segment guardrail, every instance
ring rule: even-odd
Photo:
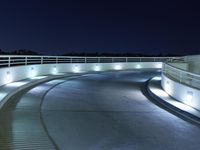
[[[178,82],[189,86],[192,87],[199,89],[200,89],[200,75],[189,72],[175,67],[166,63],[163,63],[162,70],[163,74],[173,79]]]
[[[24,65],[41,64],[50,64],[69,63],[112,63],[131,62],[159,62],[170,61],[178,59],[180,59],[180,57],[85,57],[67,56],[41,56],[23,55],[0,55],[0,67],[8,67],[20,65]]]

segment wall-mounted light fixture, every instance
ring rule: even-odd
[[[30,75],[29,75],[31,78],[35,76],[35,72],[34,67],[31,67],[30,70]]]
[[[6,83],[10,83],[12,80],[11,74],[10,71],[7,71],[6,74]]]
[[[187,103],[190,104],[191,104],[193,97],[193,92],[192,91],[188,91],[187,93],[186,100],[187,98]]]
[[[116,64],[114,67],[115,70],[121,70],[122,68],[123,67],[119,64]]]
[[[100,69],[99,65],[95,65],[94,70],[95,71],[100,71]]]
[[[80,69],[78,65],[75,65],[73,69],[73,72],[77,73],[80,72]]]
[[[57,72],[57,67],[55,65],[53,68],[53,74],[56,74]]]
[[[138,63],[136,66],[137,69],[140,69],[141,67],[140,63],[139,65]]]

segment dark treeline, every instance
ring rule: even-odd
[[[97,52],[93,53],[89,52],[91,53],[83,52],[78,53],[76,52],[68,52],[70,53],[66,53],[60,56],[87,56],[92,57],[92,56],[96,57],[94,56],[105,57],[164,57],[175,56],[179,56],[181,55],[171,54],[167,54],[163,55],[165,54],[151,55],[147,54],[133,53],[99,53]],[[31,50],[25,49],[16,50],[9,52],[4,51],[0,49],[0,55],[45,55]]]
[[[12,52],[7,52],[0,49],[0,55],[42,55],[38,53],[31,50],[24,49],[11,51]]]
[[[61,56],[92,56],[107,57],[156,57],[154,56],[158,57],[162,57],[177,56],[181,56],[179,55],[174,54],[170,54],[162,55],[164,54],[152,55],[147,54],[133,53],[96,53],[98,52],[94,53],[85,53],[81,52],[83,53],[66,53]]]

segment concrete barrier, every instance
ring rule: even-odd
[[[0,86],[8,83],[24,79],[42,75],[55,74],[71,72],[77,73],[90,71],[94,71],[99,72],[97,71],[117,70],[137,69],[144,68],[162,68],[162,62],[125,62],[121,63],[74,63],[46,64],[29,65],[0,68],[0,76],[1,74],[0,82]]]

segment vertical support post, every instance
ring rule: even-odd
[[[27,55],[25,58],[25,65],[27,65]]]
[[[85,56],[84,61],[86,64],[87,62],[87,58]]]
[[[58,62],[58,57],[56,55],[56,65]]]
[[[41,64],[43,64],[43,57],[41,57]]]
[[[10,62],[11,60],[9,55],[8,60],[8,67],[10,67]]]
[[[70,63],[72,63],[72,57],[70,57]]]
[[[126,56],[126,62],[128,62],[128,58]]]

